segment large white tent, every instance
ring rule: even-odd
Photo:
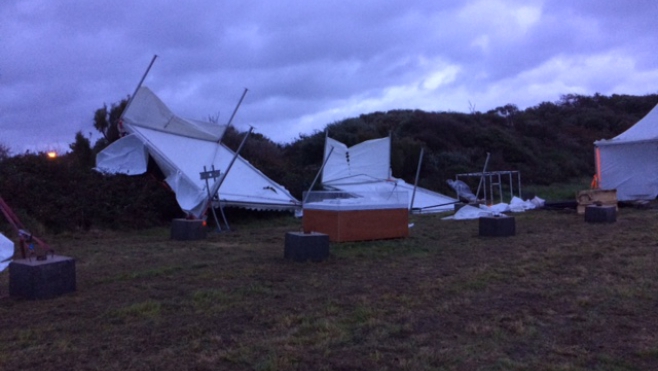
[[[390,137],[368,140],[350,147],[327,136],[325,144],[324,156],[326,163],[322,171],[322,184],[325,189],[338,190],[355,194],[383,194],[393,192],[406,192],[409,208],[415,213],[427,213],[449,211],[454,209],[454,204],[459,200],[419,187],[414,190],[414,186],[405,182],[404,180],[392,177],[390,167],[391,143]]]
[[[182,210],[194,217],[201,217],[205,211],[208,198],[208,187],[200,175],[205,170],[215,169],[226,175],[218,194],[221,205],[263,210],[297,210],[301,205],[284,187],[271,180],[242,157],[238,156],[229,171],[229,165],[236,154],[220,142],[227,127],[213,123],[184,119],[173,114],[157,96],[146,87],[141,87],[135,95],[123,115],[122,128],[126,135],[98,154],[96,161],[96,170],[113,174],[118,173],[134,175],[146,172],[149,154],[166,176],[165,181],[176,194],[176,198]],[[219,178],[209,180],[210,190]]]
[[[623,133],[609,140],[599,140],[594,143],[595,147],[596,172],[600,188],[606,190],[616,190],[618,200],[622,201],[655,199],[658,195],[658,104],[643,118]]]

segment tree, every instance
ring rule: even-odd
[[[498,114],[502,117],[506,118],[508,126],[513,127],[514,125],[514,120],[515,116],[519,114],[520,111],[516,105],[509,103],[504,106],[495,108],[495,112]]]
[[[105,103],[102,108],[95,111],[94,118],[94,128],[100,132],[108,143],[112,143],[120,138],[119,125],[119,120],[129,100],[129,96],[119,102],[112,104],[109,110]]]
[[[94,155],[90,144],[90,140],[83,135],[81,131],[78,131],[75,136],[75,142],[69,145],[69,147],[72,150],[71,155],[80,166],[84,168],[92,168],[95,162]]]
[[[9,147],[3,143],[0,143],[0,161],[2,161],[10,157],[10,152],[11,152]]]

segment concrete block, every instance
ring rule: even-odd
[[[171,239],[184,241],[187,240],[198,240],[205,239],[207,235],[207,232],[202,220],[196,219],[181,219],[173,219],[171,227]]]
[[[590,205],[585,208],[585,221],[589,223],[612,223],[616,221],[617,210],[616,206],[612,205],[604,205],[600,206],[596,205]]]
[[[46,260],[26,259],[20,259],[12,261],[9,266],[9,292],[11,297],[19,297],[32,300],[41,299],[50,299],[67,293],[76,291],[76,274],[75,261],[73,258],[57,255],[51,256],[49,255]]]
[[[493,216],[489,217],[479,217],[479,236],[503,237],[508,236],[515,236],[515,218],[510,216]]]
[[[329,255],[329,235],[327,234],[319,233],[287,232],[285,238],[284,258],[299,262],[309,260],[318,262],[326,259]]]

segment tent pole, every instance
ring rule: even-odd
[[[327,153],[326,149],[327,145],[327,140],[329,137],[329,130],[327,127],[325,130],[325,141],[323,147],[323,156]],[[324,180],[325,179],[320,180],[323,182]],[[333,150],[333,147],[332,148]]]
[[[391,151],[392,143],[392,130],[389,130],[388,136],[389,140],[389,151],[388,158],[389,156],[388,169],[388,178],[391,179],[392,177],[391,159],[392,155]]]
[[[324,156],[327,152],[327,139],[329,139],[329,128],[326,128],[324,132],[324,144],[322,147],[322,156]],[[316,179],[322,172],[323,167],[322,166],[324,166],[324,162],[321,167],[320,166],[320,171],[317,176],[316,174]],[[333,151],[335,147],[331,146],[331,151]],[[304,204],[303,200],[302,202],[302,206]],[[313,183],[315,183],[315,180],[313,180]],[[311,189],[313,189],[313,186],[311,186]],[[324,183],[324,178],[322,180]],[[323,160],[326,161],[328,160]]]
[[[230,227],[224,212],[223,206],[220,200],[219,205],[220,212],[222,216],[222,217],[228,231],[229,230],[230,232]]]
[[[227,124],[227,130],[231,125],[233,120],[248,90],[249,89],[245,88],[240,99],[239,100]],[[216,143],[219,144],[223,138],[225,131],[224,131]],[[218,148],[217,146],[215,152],[213,156],[213,160],[217,157]]]
[[[421,148],[418,165],[416,174],[415,179],[414,186],[412,194],[411,201],[409,208],[410,213],[413,208],[414,201],[418,183],[420,171],[421,169],[423,156],[424,154],[424,147],[421,147]]]
[[[334,149],[334,147],[332,146],[327,156],[313,181],[302,202],[302,207],[306,202],[310,194],[310,193],[318,179],[330,157]]]
[[[461,202],[462,201],[455,201],[453,202],[452,202],[441,204],[427,206],[419,208],[417,209],[422,210],[427,209],[444,206],[450,205],[454,205]]]
[[[145,79],[149,72],[157,57],[157,55],[154,55],[146,70],[143,75],[133,93],[130,97],[128,102],[125,108],[122,112],[119,118],[120,123],[123,118],[123,114],[127,111],[133,100],[138,91],[141,87]]]
[[[488,164],[490,158],[490,154],[488,151],[484,166],[475,196],[476,196],[476,200],[478,198],[481,187],[485,181],[485,174]],[[486,193],[486,185],[484,186],[485,190],[485,195]],[[486,196],[485,198],[485,203],[486,201]]]
[[[222,230],[217,216],[215,211],[213,207],[211,206],[210,208],[217,226],[218,231],[221,232]],[[210,200],[213,196],[210,193],[210,188],[209,184],[208,179],[209,178],[205,177],[206,188],[208,192],[208,197]],[[203,166],[204,172],[205,173],[207,173],[207,169],[205,165]],[[212,169],[213,173],[215,171],[214,166],[215,165],[212,165]]]
[[[234,163],[239,156],[239,154],[252,131],[253,131],[253,127],[250,127],[249,131],[245,135],[239,147],[235,153],[225,172],[224,172],[219,180],[215,182],[210,193],[213,197],[218,191]],[[211,199],[210,198],[206,200],[206,203],[202,209],[204,212],[208,208],[211,203]],[[216,145],[220,145],[219,143]]]
[[[245,87],[241,97],[234,110],[227,124],[227,127],[231,126],[231,124],[242,102],[248,91],[247,87],[246,89]]]

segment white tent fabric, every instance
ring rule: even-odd
[[[0,232],[0,273],[8,266],[10,262],[8,259],[12,258],[14,254],[14,243],[6,237]]]
[[[494,212],[490,210],[484,208],[467,205],[462,207],[453,215],[442,218],[442,220],[464,220],[477,219],[481,217],[486,217],[493,216]]]
[[[325,159],[331,154],[327,161],[323,170],[322,177],[324,184],[353,183],[352,178],[363,176],[370,177],[376,179],[389,179],[390,164],[390,138],[385,138],[369,140],[358,144],[349,148],[344,144],[327,136],[325,144]]]
[[[498,215],[509,212],[517,213],[543,207],[545,200],[538,197],[525,201],[517,197],[513,197],[509,204],[505,203],[500,203],[489,206],[485,205],[479,205],[478,207],[466,205],[459,209],[454,215],[442,218],[444,220],[461,220],[476,219],[483,217]]]
[[[490,205],[479,205],[480,208],[491,212],[495,215],[508,212],[516,213],[523,212],[534,209],[540,208],[544,206],[545,200],[535,196],[532,200],[525,200],[525,201],[518,197],[514,196],[511,200],[509,204],[505,203],[501,203]]]
[[[113,173],[134,174],[142,174],[147,171],[148,157],[148,151],[137,135],[130,134],[111,144],[97,155],[97,162],[103,164],[104,168],[111,168]]]
[[[616,190],[618,200],[622,201],[655,199],[658,195],[658,161],[656,160],[658,144],[658,104],[647,115],[626,131],[609,140],[599,140],[594,143],[597,175],[600,189]]]
[[[235,153],[220,143],[225,127],[208,123],[183,119],[175,116],[167,108],[148,88],[141,87],[123,116],[123,129],[128,134],[98,154],[96,170],[107,173],[140,174],[145,173],[148,157],[142,153],[149,153],[165,175],[165,181],[175,193],[177,201],[184,211],[196,217],[202,216],[208,195],[206,181],[201,179],[200,173],[213,168],[225,174]],[[300,203],[282,186],[268,178],[239,155],[219,190],[219,199],[222,205],[262,210],[294,210],[300,207]],[[218,179],[209,179],[210,189]]]
[[[172,113],[167,107],[151,90],[146,87],[141,87],[135,95],[132,101],[123,116],[124,123],[132,127],[137,126],[160,131],[177,136],[193,138],[218,142],[220,141],[226,129],[226,125],[221,125],[194,120],[180,118]],[[129,131],[129,127],[124,127],[125,131]]]
[[[322,172],[322,183],[324,188],[349,192],[357,194],[376,193],[380,194],[388,192],[407,192],[409,207],[413,207],[414,212],[425,213],[440,212],[453,210],[453,204],[459,200],[417,186],[414,196],[414,187],[403,180],[390,176],[390,161],[391,143],[389,137],[365,141],[348,148],[345,144],[327,137],[325,144],[325,157],[326,163]]]

